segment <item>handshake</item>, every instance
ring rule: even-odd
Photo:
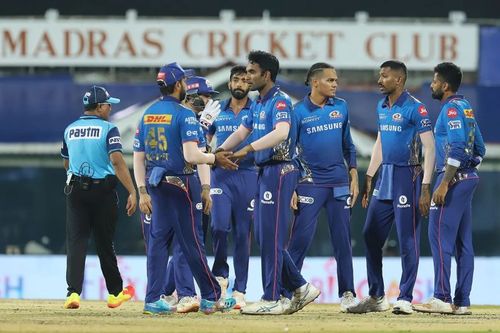
[[[221,109],[219,101],[210,99],[206,104],[205,107],[201,113],[201,115],[200,120],[199,120],[202,127],[207,130],[213,123],[221,111]]]
[[[221,148],[217,149],[214,153],[215,157],[214,165],[216,165],[224,169],[233,170],[237,170],[238,166],[237,162],[241,159],[245,157],[249,153],[255,151],[250,143],[236,152],[226,151]]]

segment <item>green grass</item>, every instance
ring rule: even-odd
[[[143,302],[129,302],[116,309],[107,309],[105,302],[83,301],[79,310],[66,310],[62,308],[63,301],[17,300],[1,299],[0,304],[0,332],[145,332],[149,333],[166,332],[200,333],[209,332],[248,332],[252,333],[273,332],[422,332],[500,332],[500,306],[474,306],[472,316],[415,314],[407,316],[397,316],[389,312],[358,315],[340,313],[338,305],[328,304],[312,304],[296,314],[285,316],[245,316],[236,311],[215,314],[208,316],[201,313],[179,314],[164,316],[148,316],[142,314]]]

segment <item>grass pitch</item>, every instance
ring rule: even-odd
[[[63,301],[17,300],[1,299],[0,304],[0,332],[121,332],[145,332],[150,333],[167,332],[198,333],[249,332],[253,333],[274,332],[294,333],[299,332],[473,332],[500,332],[500,307],[486,306],[474,306],[472,316],[464,316],[417,314],[406,316],[397,316],[389,312],[358,315],[339,313],[339,305],[325,304],[311,304],[296,314],[285,316],[245,316],[236,311],[215,314],[208,316],[201,313],[179,314],[164,316],[148,316],[142,314],[143,302],[129,302],[116,309],[107,309],[105,302],[91,301],[83,301],[79,310],[66,310],[62,308]]]

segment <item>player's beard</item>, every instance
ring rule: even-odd
[[[230,92],[232,96],[233,97],[238,100],[242,100],[243,99],[247,96],[249,91],[245,91],[241,89],[231,89]]]
[[[179,100],[182,101],[186,98],[186,91],[183,86],[182,89],[180,92]]]
[[[440,100],[442,100],[444,93],[442,90],[437,90],[435,91],[431,89],[431,94],[433,99]]]

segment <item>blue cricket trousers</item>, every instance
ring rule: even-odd
[[[453,302],[456,306],[470,306],[470,294],[472,285],[474,268],[474,253],[472,241],[472,200],[474,192],[479,182],[479,178],[476,172],[458,173],[448,190],[443,206],[432,206],[430,212],[428,233],[434,262],[434,297],[448,303],[452,302],[450,282],[451,258],[454,254],[457,264],[457,280]],[[439,185],[445,172],[438,175],[435,187]]]
[[[420,214],[418,208],[418,201],[420,194],[423,173],[420,166],[412,166],[404,167],[394,166],[393,183],[393,200],[378,200],[374,195],[370,201],[363,233],[366,249],[366,255],[369,291],[370,296],[379,297],[385,295],[382,271],[382,249],[388,237],[391,227],[395,223],[398,238],[402,267],[402,274],[399,287],[400,293],[397,300],[413,301],[413,290],[417,276],[420,248]]]
[[[193,175],[183,176],[166,176],[162,182],[156,187],[148,187],[148,191],[151,195],[153,206],[152,220],[147,255],[147,267],[148,281],[146,295],[146,302],[155,302],[163,292],[167,271],[168,255],[167,250],[175,235],[187,262],[200,289],[202,299],[213,300],[220,299],[220,287],[208,266],[203,240],[202,227],[201,221],[202,217],[201,187],[197,177]]]
[[[212,271],[214,275],[228,278],[229,274],[229,267],[227,263],[228,249],[227,241],[228,235],[232,230],[234,247],[233,248],[233,262],[235,274],[235,281],[233,289],[243,293],[246,293],[250,250],[251,224],[253,216],[253,211],[252,200],[254,200],[257,186],[257,172],[252,170],[246,170],[230,171],[219,168],[215,168],[211,174],[211,196],[213,204],[211,214],[211,225],[214,255],[214,260]]]
[[[262,299],[269,301],[279,300],[282,288],[289,290],[295,290],[306,283],[293,261],[285,247],[287,240],[288,230],[291,214],[290,201],[298,179],[298,168],[292,161],[277,164],[264,166],[260,169],[258,179],[258,189],[255,201],[255,208],[254,225],[256,238],[261,250],[261,268],[264,293]]]
[[[301,270],[305,256],[311,245],[314,237],[320,211],[323,206],[326,210],[334,256],[337,262],[337,274],[339,289],[339,298],[345,291],[351,291],[355,296],[355,291],[353,279],[353,270],[350,221],[351,211],[350,206],[347,202],[347,199],[338,199],[333,196],[333,186],[327,186],[308,184],[299,184],[297,187],[297,193],[299,197],[298,211],[293,222],[290,240],[288,247],[288,251],[298,269]]]

